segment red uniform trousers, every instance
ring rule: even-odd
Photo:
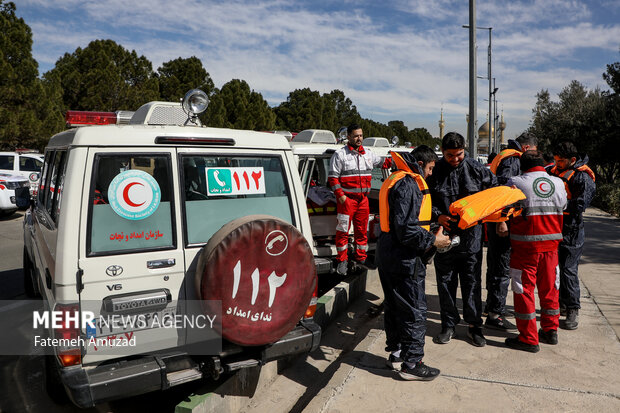
[[[337,202],[337,221],[335,241],[337,250],[337,257],[338,261],[347,261],[348,252],[348,234],[351,223],[353,223],[355,244],[356,244],[355,254],[358,261],[365,261],[367,257],[368,243],[367,231],[369,216],[369,203],[368,198],[364,195],[359,195],[354,198],[348,196],[344,204]]]
[[[535,345],[539,343],[538,333],[536,325],[536,307],[534,291],[537,286],[541,309],[540,324],[543,331],[557,330],[559,325],[559,283],[558,254],[557,250],[542,252],[529,249],[516,248],[513,246],[510,259],[510,272],[512,280],[512,287],[514,294],[514,300],[515,316],[519,335],[518,339],[525,343]]]

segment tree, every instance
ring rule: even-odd
[[[20,147],[40,148],[45,140],[47,129],[55,129],[49,125],[57,125],[60,120],[60,113],[54,112],[53,107],[53,94],[47,86],[38,79],[38,65],[32,56],[32,33],[30,28],[21,18],[17,18],[15,4],[11,2],[5,3],[0,0],[0,145],[5,149],[13,149]]]
[[[217,127],[222,128],[227,127],[226,110],[224,104],[223,98],[221,94],[219,89],[214,88],[213,92],[210,97],[210,101],[207,109],[205,113],[200,116],[200,118],[203,124],[212,127]]]
[[[209,74],[204,68],[201,61],[197,57],[193,56],[189,58],[179,58],[164,63],[158,68],[159,90],[161,99],[165,101],[179,101],[189,90],[197,88],[202,90],[210,96],[214,91],[214,84]]]
[[[617,156],[620,152],[620,140],[618,139],[620,128],[620,62],[616,62],[608,65],[603,77],[610,87],[612,91],[604,93],[605,104],[603,112],[599,112],[599,117],[602,124],[601,132],[598,139],[601,150],[597,152],[595,156],[596,160],[600,166],[600,172],[605,182],[617,182],[617,178],[620,173],[620,161]]]
[[[263,98],[261,94],[250,89],[249,85],[244,80],[234,79],[222,86],[221,90],[217,91],[214,95],[210,106],[215,105],[207,114],[207,121],[209,125],[223,127],[240,129],[261,130],[274,130],[276,117],[269,105]]]
[[[137,55],[135,51],[130,52],[111,40],[94,40],[85,49],[79,48],[72,54],[67,53],[56,62],[56,67],[46,74],[49,77],[55,76],[59,79],[63,92],[63,102],[66,109],[106,111],[125,110],[135,110],[144,103],[158,99],[159,95],[158,81],[152,70],[152,64],[146,57]]]
[[[615,62],[607,65],[606,73],[603,74],[603,77],[615,94],[620,94],[620,62]]]
[[[425,128],[415,128],[409,132],[409,138],[413,145],[416,146],[422,145],[426,145],[433,149],[437,146],[441,146],[441,139],[433,138],[432,134]]]
[[[399,138],[401,144],[404,144],[405,141],[410,141],[409,132],[407,127],[403,121],[397,120],[393,120],[388,122],[388,127],[392,130],[386,135],[380,135],[387,137],[390,141],[393,135]]]
[[[551,101],[551,98],[548,90],[544,89],[537,94],[537,101],[533,110],[534,115],[529,130],[532,133],[538,138],[539,142],[538,147],[543,151],[550,151],[552,138],[557,135],[557,131],[552,129],[556,126],[554,120],[557,110],[557,103]]]
[[[313,91],[308,88],[297,89],[290,93],[286,101],[281,103],[278,107],[274,108],[277,118],[277,128],[297,132],[306,129],[314,129],[321,128],[323,108],[324,103],[318,91]]]
[[[329,93],[323,95],[323,99],[326,100],[324,113],[333,108],[334,114],[333,122],[325,129],[329,129],[336,132],[340,127],[349,125],[355,123],[359,123],[361,119],[356,107],[349,98],[347,98],[341,90],[335,89]],[[324,114],[324,119],[329,117]]]
[[[618,93],[603,92],[598,88],[589,91],[579,82],[574,80],[559,93],[557,102],[552,101],[547,90],[542,90],[537,96],[537,102],[533,112],[533,117],[529,130],[539,138],[539,148],[544,151],[551,151],[554,145],[562,141],[568,140],[575,144],[580,153],[588,154],[590,167],[607,182],[612,182],[618,172],[620,165],[616,155],[620,152],[620,144],[617,140],[619,127],[618,121],[620,112],[617,101],[612,97]],[[603,76],[613,88],[617,74],[615,65],[608,65],[608,72]]]

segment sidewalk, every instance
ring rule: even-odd
[[[579,327],[576,331],[559,330],[559,344],[555,346],[541,344],[541,352],[534,354],[508,349],[503,342],[507,334],[485,329],[487,347],[477,348],[466,342],[466,325],[457,326],[456,336],[449,344],[441,345],[432,342],[432,337],[440,331],[439,308],[433,264],[429,266],[427,275],[428,325],[424,362],[442,370],[442,375],[432,382],[405,382],[385,366],[383,316],[376,310],[382,301],[382,293],[376,272],[369,273],[366,297],[353,304],[347,313],[328,328],[319,350],[285,370],[264,393],[256,394],[243,412],[347,412],[438,411],[442,412],[497,411],[620,411],[620,221],[596,209],[589,209],[586,215],[586,242],[580,268],[582,306]],[[509,291],[507,304],[512,311],[513,293]]]

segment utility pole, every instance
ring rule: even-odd
[[[492,99],[492,47],[491,41],[492,31],[492,27],[477,27],[474,29],[480,29],[489,30],[488,60],[487,77],[476,76],[476,78],[484,79],[488,79],[489,100],[488,121],[487,123],[489,132],[488,137],[488,153],[490,154],[491,150],[493,131],[493,124],[492,103],[491,105]],[[471,29],[471,25],[463,25],[462,27]]]
[[[491,36],[492,27],[488,27],[489,33],[488,56],[488,76],[489,98],[489,119],[488,123],[489,127],[489,141],[487,154],[491,154],[491,149],[492,137],[494,133],[494,117],[492,118],[493,113],[492,110],[492,81],[491,83],[492,75],[492,66],[491,61],[492,57]]]
[[[468,131],[469,155],[476,160],[477,154],[476,140],[477,120],[477,106],[476,102],[477,98],[477,84],[476,61],[476,23],[475,0],[469,0],[469,116]]]

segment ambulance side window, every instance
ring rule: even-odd
[[[41,177],[40,180],[40,184],[38,194],[38,205],[44,209],[45,204],[45,200],[48,192],[50,175],[50,165],[54,157],[55,151],[48,151],[45,155],[45,159]]]
[[[54,222],[57,223],[60,207],[65,176],[67,155],[67,151],[57,151],[54,158],[54,162],[50,180],[50,190],[48,195],[50,196],[46,204],[47,210]]]

